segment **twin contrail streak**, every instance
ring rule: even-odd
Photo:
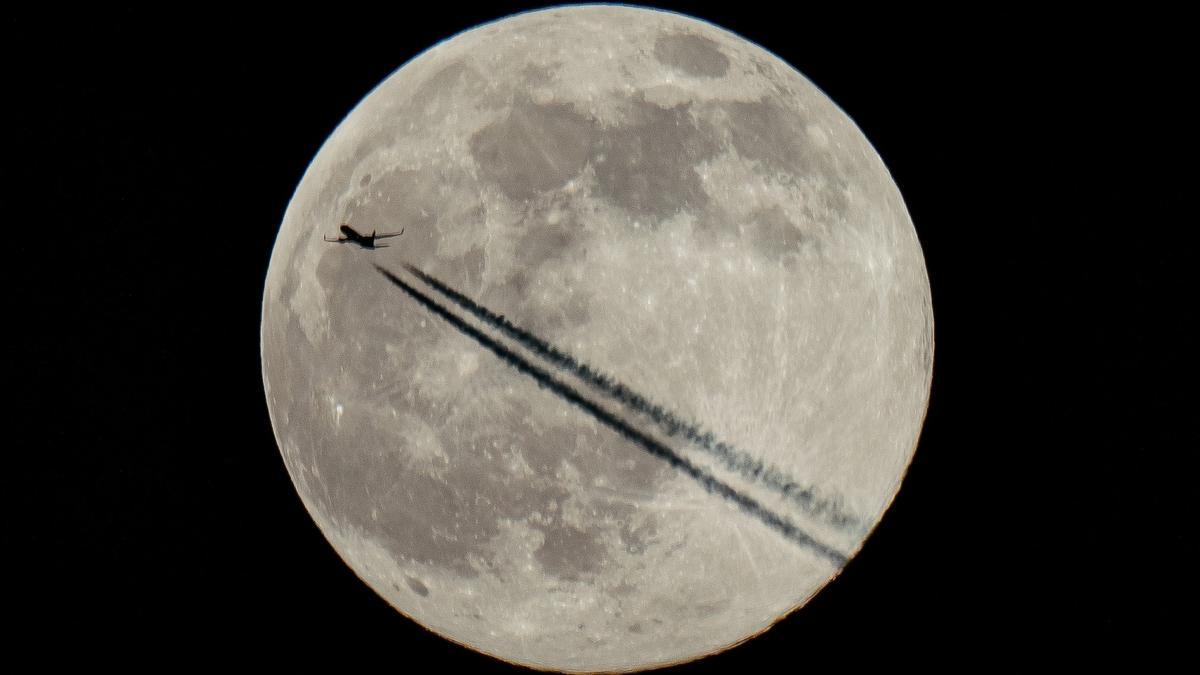
[[[803,486],[772,465],[767,464],[715,437],[712,433],[630,389],[616,379],[585,364],[540,338],[508,321],[504,316],[490,311],[431,275],[408,263],[403,263],[406,269],[453,303],[558,368],[576,376],[603,394],[628,408],[649,418],[670,438],[678,435],[715,457],[727,468],[752,481],[761,481],[764,485],[789,499],[810,515],[843,529],[861,525],[859,519],[843,511],[835,500],[819,498],[813,488]]]
[[[621,435],[695,480],[708,492],[729,500],[746,512],[794,542],[806,547],[839,566],[844,565],[848,559],[846,555],[813,538],[784,517],[774,513],[752,498],[741,493],[691,462],[657,440],[633,427],[613,413],[585,398],[576,390],[454,314],[435,300],[377,264],[376,269],[401,290],[457,330],[493,353],[519,372],[535,380],[538,385],[580,409]]]

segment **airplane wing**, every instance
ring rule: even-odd
[[[324,236],[324,241],[332,243],[339,243],[344,242],[349,240],[344,237],[332,239],[328,238],[328,236]]]
[[[404,229],[396,233],[378,234],[374,235],[376,239],[393,237],[402,235],[404,233]]]

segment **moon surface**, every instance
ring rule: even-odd
[[[267,401],[282,457],[304,504],[326,537],[354,572],[399,611],[447,639],[511,662],[566,671],[634,670],[697,658],[747,639],[802,604],[838,573],[890,505],[913,454],[928,400],[934,347],[930,293],[922,253],[902,198],[881,159],[851,120],[803,76],[767,51],[709,23],[666,12],[618,6],[578,6],[525,13],[470,30],[431,48],[388,77],[349,114],[316,155],[289,204],[273,251],[264,294],[261,347]],[[344,222],[362,233],[406,230],[378,251],[323,242]]]

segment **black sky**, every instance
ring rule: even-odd
[[[1020,7],[875,15],[865,7],[782,15],[768,4],[660,3],[740,33],[797,67],[852,117],[883,157],[904,196],[925,252],[933,293],[937,344],[932,402],[919,449],[899,497],[857,559],[805,608],[749,644],[676,672],[722,672],[772,664],[791,669],[1027,662],[1036,655],[1074,664],[1104,663],[1118,650],[1148,658],[1178,650],[1189,626],[1181,579],[1188,565],[1194,479],[1181,466],[1200,446],[1194,422],[1195,339],[1182,328],[1195,315],[1194,216],[1182,207],[1196,188],[1184,21],[1148,6],[1111,15]],[[7,103],[12,138],[5,176],[15,344],[8,349],[18,431],[16,496],[4,548],[22,570],[14,579],[19,644],[48,641],[103,660],[144,658],[152,649],[204,658],[284,658],[297,650],[405,668],[426,662],[487,672],[514,670],[434,637],[390,609],[342,564],[300,505],[277,452],[263,395],[258,346],[261,293],[273,239],[292,192],[325,137],[361,98],[397,67],[441,38],[530,5],[493,3],[407,10],[348,5],[286,12],[115,10],[5,15]]]

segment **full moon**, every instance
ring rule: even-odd
[[[694,659],[746,640],[802,605],[840,572],[890,505],[914,452],[928,401],[933,356],[933,318],[924,258],[901,196],[883,162],[853,121],[801,74],[762,48],[711,24],[677,14],[622,6],[575,6],[525,13],[469,30],[429,49],[393,73],[354,108],[315,156],[290,202],[274,246],[264,294],[260,348],[267,403],[284,463],[306,508],[347,566],[398,611],[445,638],[509,662],[564,671],[635,670]],[[343,224],[364,235],[401,232],[380,248],[333,242]]]

